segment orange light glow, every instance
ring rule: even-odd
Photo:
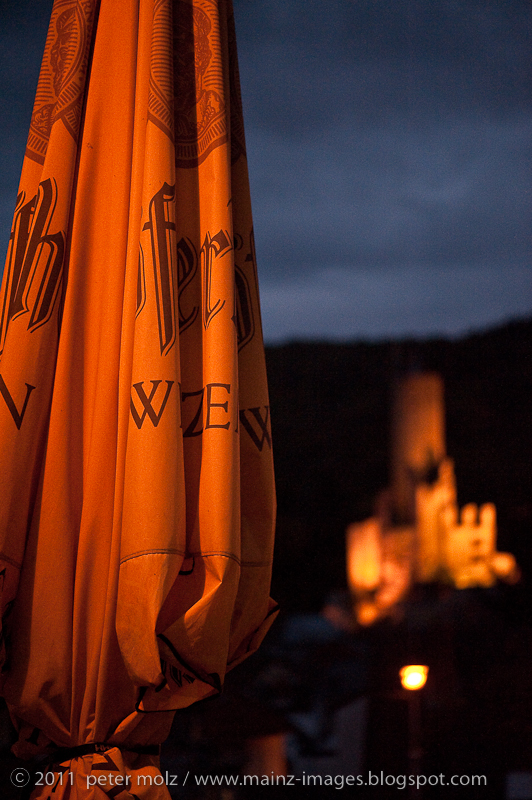
[[[428,667],[423,665],[411,665],[403,667],[400,671],[400,677],[403,688],[410,690],[419,690],[425,685],[428,674]]]
[[[381,578],[382,546],[380,525],[377,519],[373,517],[363,522],[350,525],[346,532],[347,568],[348,584],[351,590],[355,594],[376,590],[380,584]]]

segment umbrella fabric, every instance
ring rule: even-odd
[[[157,757],[143,747],[159,744],[167,735],[174,710],[219,692],[226,672],[257,647],[275,615],[269,593],[273,540],[274,496],[269,413],[231,0],[55,0],[38,86],[0,298],[0,576],[2,580],[3,693],[20,735],[13,752],[23,758],[96,743],[100,752],[62,751],[55,787],[36,787],[33,797],[99,797],[121,786],[86,781],[106,769],[130,779],[130,792],[140,797],[148,790],[136,774],[157,775]],[[167,797],[166,788],[152,782],[148,797]]]

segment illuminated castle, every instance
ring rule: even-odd
[[[479,507],[469,503],[459,512],[456,500],[456,486],[453,462],[446,456],[443,387],[440,375],[433,373],[418,373],[407,377],[397,387],[392,416],[392,486],[381,496],[376,515],[347,529],[347,564],[349,585],[355,597],[357,617],[360,624],[368,625],[388,613],[407,593],[413,583],[447,583],[459,589],[492,586],[500,579],[514,582],[518,574],[514,556],[496,551],[496,511],[493,503]]]

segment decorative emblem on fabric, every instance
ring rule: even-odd
[[[168,4],[163,0],[159,0],[155,6],[149,103],[149,119],[174,141],[177,167],[198,167],[214,149],[228,141],[228,99],[225,95],[222,41],[226,38],[221,35],[219,19],[219,3],[215,0],[196,0],[192,3],[185,0],[179,0],[173,4],[173,64],[168,54],[167,32],[170,24]],[[232,157],[243,152],[243,127],[239,91],[236,87],[231,94],[231,124],[236,126],[231,138]],[[237,76],[235,34],[229,37],[229,70]]]
[[[68,131],[76,141],[79,130],[92,24],[93,3],[81,0],[55,0],[37,90],[25,156],[43,165],[52,126],[56,122],[61,119]]]

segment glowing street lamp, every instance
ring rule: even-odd
[[[427,679],[429,668],[425,665],[408,665],[401,668],[399,674],[402,686],[408,690],[408,729],[409,735],[408,750],[409,774],[417,778],[420,774],[420,769],[423,752],[422,748],[421,695],[419,690],[423,688]],[[420,794],[417,788],[419,784],[417,780],[414,785],[409,785],[409,797],[420,799]]]
[[[409,690],[419,690],[425,685],[428,674],[428,667],[424,665],[409,665],[404,667],[399,671],[402,687]]]

